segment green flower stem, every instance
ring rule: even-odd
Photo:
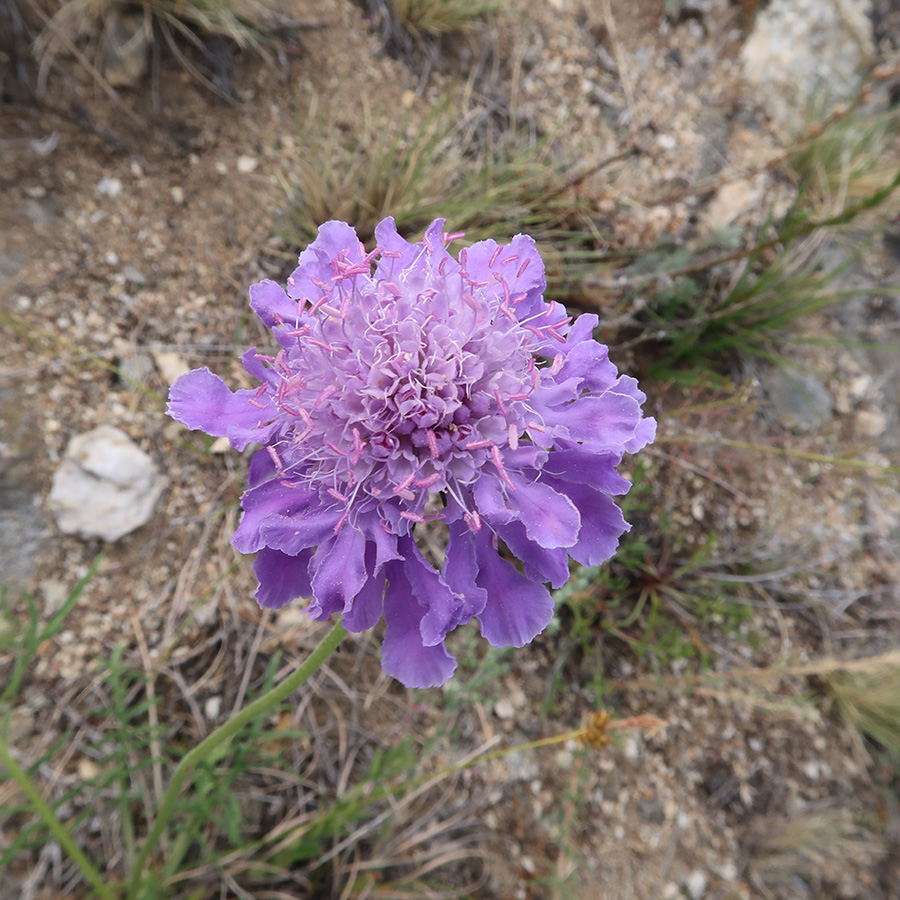
[[[116,895],[74,840],[71,834],[59,819],[40,793],[27,773],[16,763],[4,741],[0,740],[0,761],[28,798],[33,808],[41,817],[67,854],[75,863],[92,886],[97,895],[106,900],[116,900]]]
[[[147,862],[173,813],[180,790],[185,780],[195,766],[214,750],[232,737],[246,725],[278,704],[303,684],[318,669],[347,633],[341,622],[337,622],[318,646],[297,670],[224,723],[184,756],[175,771],[165,793],[157,816],[136,860],[129,883],[128,896],[134,900]]]

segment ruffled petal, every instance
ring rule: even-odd
[[[535,543],[527,537],[525,528],[521,522],[512,522],[497,529],[498,535],[506,544],[515,557],[523,561],[526,576],[534,581],[549,582],[554,589],[560,588],[568,580],[570,572],[568,562],[569,552],[567,548],[547,549]]]
[[[451,590],[438,571],[429,564],[411,536],[399,540],[399,547],[404,557],[403,568],[404,574],[411,586],[412,598],[416,598],[425,611],[420,623],[420,628],[423,645],[429,647],[442,643],[446,637],[460,622],[461,598]]]
[[[547,474],[562,481],[571,481],[590,485],[597,490],[613,495],[620,495],[628,492],[631,483],[616,471],[616,467],[621,463],[623,453],[614,451],[596,452],[577,447],[554,450],[549,456],[544,470]]]
[[[300,597],[311,597],[312,591],[308,570],[311,554],[310,550],[291,557],[274,549],[264,548],[258,552],[254,564],[254,571],[259,585],[255,593],[259,607],[277,609]]]
[[[373,575],[370,568],[370,574],[362,588],[353,599],[349,609],[343,614],[342,623],[347,630],[353,632],[362,632],[375,626],[382,616],[384,608],[384,593],[386,585],[386,577],[384,571],[380,571]],[[367,562],[372,546],[371,542],[367,547]]]
[[[495,647],[511,646],[520,647],[529,642],[547,626],[552,618],[554,607],[552,596],[543,585],[530,580],[520,573],[508,562],[502,559],[493,545],[490,532],[485,527],[474,536],[477,563],[479,568],[477,584],[486,591],[488,599],[485,608],[477,617],[481,626],[482,635]]]
[[[631,527],[625,520],[621,511],[611,497],[584,484],[552,482],[557,489],[567,494],[579,510],[582,518],[582,526],[578,542],[569,549],[569,554],[577,561],[586,566],[596,566],[615,555],[620,536],[629,531]]]
[[[257,399],[254,391],[244,390],[232,392],[221,378],[210,371],[206,366],[189,372],[179,377],[170,389],[167,412],[172,418],[193,430],[201,430],[213,436],[227,437],[235,449],[242,450],[252,441],[265,442],[276,426],[270,423],[275,411],[265,398]],[[262,409],[251,403],[251,399],[264,405]]]
[[[327,293],[331,292],[331,280],[335,274],[331,261],[340,254],[344,254],[343,258],[350,263],[360,261],[359,239],[354,229],[344,222],[333,220],[320,225],[317,238],[303,250],[298,259],[298,265],[289,277],[287,294],[292,298],[314,303]]]
[[[657,422],[655,418],[648,417],[641,420],[637,427],[634,435],[629,441],[624,444],[624,451],[631,453],[635,453],[654,441],[657,433]]]
[[[261,527],[264,522],[272,517],[285,518],[304,514],[314,496],[299,489],[287,489],[277,480],[272,480],[245,491],[241,499],[241,505],[244,511],[240,524],[232,538],[231,543],[240,553],[251,553],[259,551],[265,545],[273,546],[261,532]],[[292,552],[286,543],[275,548],[290,553]]]
[[[467,620],[483,611],[487,601],[487,592],[477,585],[478,570],[472,533],[466,524],[458,520],[449,524],[449,534],[442,572],[445,581],[461,599],[462,603],[461,611],[463,618]]]
[[[421,632],[421,621],[426,612],[415,599],[402,562],[392,561],[386,568],[388,583],[384,597],[385,635],[382,647],[382,663],[384,671],[408,687],[423,688],[438,686],[447,681],[456,669],[456,662],[442,643],[425,647]]]
[[[294,554],[305,548],[318,545],[330,539],[343,513],[339,508],[319,507],[312,503],[305,509],[291,516],[273,515],[268,517],[259,524],[259,532],[266,545],[290,554]]]
[[[351,603],[364,586],[368,576],[365,557],[366,541],[363,533],[348,525],[318,547],[310,565],[314,600],[312,606],[323,617],[350,609]]]
[[[586,396],[564,406],[542,410],[544,419],[549,424],[554,425],[565,431],[570,439],[583,443],[587,447],[599,450],[619,448],[634,437],[641,415],[640,405],[634,398],[623,394],[608,392],[599,396]]]
[[[514,237],[508,245],[500,246],[492,239],[477,242],[468,248],[466,255],[466,269],[473,281],[480,282],[489,281],[501,295],[508,293],[511,305],[519,321],[546,314],[550,307],[542,298],[545,288],[544,265],[534,241],[530,236],[519,234]],[[562,306],[556,306],[560,313],[556,318],[565,318],[565,311]],[[541,324],[552,324],[549,320]],[[494,276],[498,275],[502,282]]]
[[[290,299],[285,291],[274,281],[267,279],[250,286],[249,292],[250,298],[250,306],[266,327],[273,329],[285,323],[294,324],[298,316],[298,309],[296,301]]]
[[[528,483],[514,473],[511,478],[516,490],[510,492],[507,499],[508,505],[518,512],[518,517],[524,526],[528,539],[546,549],[551,549],[571,546],[576,542],[581,523],[578,511],[569,498],[558,493],[546,484],[539,482]]]
[[[516,511],[510,508],[507,502],[507,493],[500,480],[492,475],[484,473],[476,482],[473,488],[473,494],[476,506],[480,515],[487,521],[493,524],[503,524],[514,520],[517,516]]]
[[[399,234],[393,217],[388,216],[376,225],[374,233],[377,244],[384,251],[388,251],[389,256],[381,255],[376,264],[376,277],[390,280],[393,275],[401,271],[410,265],[422,248],[421,244],[411,244]]]

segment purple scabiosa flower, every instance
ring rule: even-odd
[[[253,441],[263,446],[252,458],[241,523],[231,542],[241,552],[254,554],[260,606],[277,609],[297,597],[312,597],[306,612],[318,621],[340,612],[349,631],[367,630],[384,617],[383,667],[408,687],[438,686],[452,675],[456,663],[443,644],[449,631],[475,617],[488,641],[495,646],[523,646],[546,627],[554,607],[546,584],[559,588],[569,576],[569,557],[589,567],[611,557],[628,526],[612,497],[626,492],[630,484],[615,471],[625,452],[635,452],[654,439],[655,420],[641,416],[645,395],[609,361],[607,348],[592,339],[598,316],[582,315],[573,322],[561,305],[543,300],[544,267],[531,238],[519,234],[506,246],[483,240],[451,257],[443,218],[435,221],[416,245],[406,242],[388,217],[376,227],[377,249],[367,254],[350,225],[334,220],[323,225],[288,280],[286,290],[268,279],[250,287],[250,304],[280,346],[273,356],[247,350],[242,363],[260,387],[233,392],[206,367],[181,376],[170,390],[169,415],[190,428],[225,437],[240,451]],[[447,524],[448,536],[442,567],[436,570],[417,546],[416,531],[435,519]],[[501,543],[524,564],[518,568],[501,553]]]

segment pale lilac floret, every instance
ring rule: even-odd
[[[268,279],[250,287],[250,306],[272,333],[279,349],[271,356],[248,350],[241,362],[260,387],[233,392],[206,367],[181,376],[170,390],[169,415],[191,428],[227,438],[237,450],[258,442],[242,504],[244,515],[232,542],[241,553],[256,553],[257,599],[262,607],[278,608],[298,597],[311,598],[306,612],[318,621],[340,613],[349,631],[367,630],[384,617],[383,667],[407,686],[426,687],[446,682],[457,665],[443,644],[451,630],[475,617],[491,645],[522,646],[545,629],[554,606],[546,584],[558,589],[569,576],[569,557],[591,567],[611,557],[628,526],[612,497],[626,493],[630,483],[615,471],[625,452],[634,453],[654,439],[656,422],[641,413],[645,397],[633,378],[619,374],[605,347],[592,339],[598,317],[583,314],[573,322],[561,305],[544,301],[544,267],[531,238],[520,234],[505,246],[483,240],[451,257],[442,218],[431,224],[420,243],[409,244],[388,217],[376,229],[377,249],[367,254],[350,225],[332,220],[322,226],[283,289]],[[450,532],[440,571],[427,561],[416,535],[435,519],[445,522]],[[522,565],[507,560],[503,545]]]

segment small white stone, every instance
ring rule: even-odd
[[[170,193],[172,200],[179,205],[183,204],[185,200],[185,193],[183,188],[179,186],[175,186],[171,188]]]
[[[171,384],[175,381],[182,375],[187,373],[190,369],[189,365],[176,353],[171,351],[152,351],[153,358],[163,380]]]
[[[150,457],[134,444],[128,436],[115,427],[104,425],[72,439],[54,475],[48,505],[61,531],[87,538],[97,537],[114,542],[147,522],[167,482]]]
[[[223,455],[231,450],[231,444],[227,437],[218,437],[210,447],[210,453],[217,455]]]
[[[698,869],[691,872],[685,880],[685,887],[691,900],[700,900],[705,895],[708,884],[708,880],[706,875],[703,871]]]
[[[104,176],[99,181],[96,186],[97,192],[104,196],[114,199],[121,195],[123,188],[123,183],[119,178]]]
[[[214,168],[217,174],[222,175],[228,175],[228,167],[224,162],[220,161],[216,162]]]
[[[515,708],[512,703],[508,698],[504,697],[497,701],[494,707],[494,711],[498,718],[505,720],[512,719],[516,713]]]
[[[667,152],[675,149],[677,145],[677,140],[671,135],[663,134],[658,136],[656,143],[662,150]]]
[[[212,696],[207,699],[204,704],[204,715],[208,721],[212,721],[218,718],[221,711],[223,701],[221,696]]]
[[[255,157],[243,155],[238,158],[236,165],[237,171],[242,174],[249,174],[256,170],[259,164],[259,160]]]
[[[877,410],[859,410],[854,417],[854,429],[858,436],[869,438],[876,438],[882,435],[886,429],[887,425],[887,419],[885,415]]]

